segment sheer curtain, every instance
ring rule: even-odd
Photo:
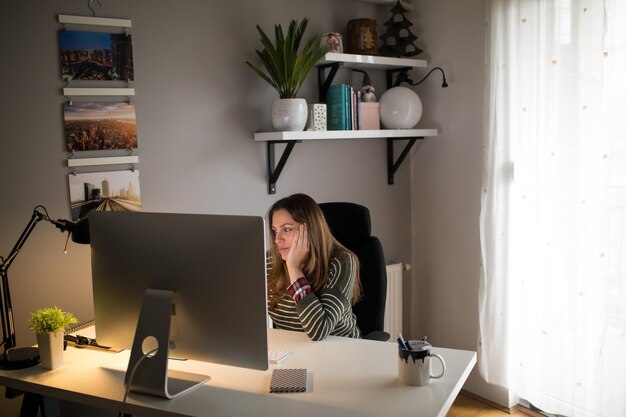
[[[499,384],[547,412],[575,416],[626,416],[626,0],[492,0],[490,9],[488,109],[485,138],[481,220],[482,273],[480,291],[480,321],[479,370],[488,382]]]

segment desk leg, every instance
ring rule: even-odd
[[[42,397],[42,417],[61,417],[60,406],[60,400],[55,398],[47,397]]]
[[[31,393],[24,393],[24,395],[20,412],[20,417],[37,417],[40,409],[42,405],[42,398],[40,395]]]
[[[41,410],[41,417],[61,417],[59,401],[60,400],[48,397],[42,397],[41,395],[32,393],[24,393],[24,396],[19,417],[37,417],[40,410]]]

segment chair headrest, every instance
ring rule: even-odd
[[[346,202],[329,202],[319,204],[319,205],[334,236],[339,242],[345,245],[371,236],[371,222],[369,208],[358,204]]]

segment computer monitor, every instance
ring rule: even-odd
[[[265,230],[263,217],[252,216],[93,211],[89,216],[95,322],[98,344],[132,350],[126,377],[132,390],[172,399],[207,380],[208,376],[178,375],[167,369],[168,357],[172,356],[260,370],[268,369],[268,335],[265,251]],[[154,354],[146,355],[151,348],[145,344],[156,339],[159,348]]]

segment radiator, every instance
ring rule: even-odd
[[[397,262],[386,264],[387,280],[387,290],[385,307],[384,326],[384,331],[390,334],[391,340],[395,340],[398,334],[402,334],[402,317],[403,313],[402,304],[403,297],[402,295],[403,273],[404,267],[403,263]]]

